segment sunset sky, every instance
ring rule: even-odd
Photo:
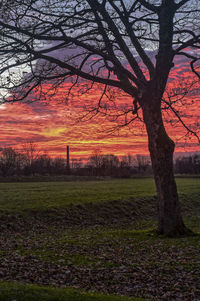
[[[66,83],[58,90],[56,95],[52,99],[47,102],[37,101],[28,104],[24,103],[4,104],[0,106],[0,116],[1,120],[0,137],[0,147],[12,147],[17,149],[21,149],[24,143],[31,141],[36,143],[38,149],[52,156],[65,156],[66,145],[70,145],[71,157],[78,158],[85,158],[91,155],[94,150],[100,150],[106,154],[112,154],[120,156],[130,154],[134,155],[139,154],[148,154],[147,141],[146,133],[143,125],[138,122],[111,134],[107,134],[116,123],[111,122],[101,115],[91,120],[83,122],[78,122],[78,117],[82,116],[84,112],[83,107],[84,105],[98,100],[100,93],[98,86],[94,88],[89,95],[77,96],[66,104],[65,100],[68,84]],[[168,133],[173,138],[176,143],[176,152],[186,153],[200,151],[200,147],[196,138],[186,139],[185,136],[186,132],[180,124],[175,124],[172,126],[170,121],[175,121],[175,117],[171,114],[165,114],[165,120]],[[184,120],[189,128],[197,131],[200,127],[199,119],[200,115],[200,97],[197,86],[192,89],[194,91],[183,99],[183,103],[178,103],[176,108],[181,110],[184,115]],[[193,75],[188,73],[187,68],[181,58],[177,62],[177,66],[172,69],[169,84],[169,92],[173,88],[183,88],[185,83],[193,80]],[[131,104],[132,100],[124,95],[116,95],[118,104]],[[44,88],[48,91],[52,86],[49,84],[45,84]]]

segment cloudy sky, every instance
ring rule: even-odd
[[[97,86],[89,94],[70,100],[67,105],[65,101],[68,84],[66,83],[58,90],[56,95],[50,100],[46,102],[37,101],[30,104],[24,103],[4,104],[0,106],[0,147],[13,147],[17,149],[22,148],[24,143],[31,141],[35,142],[40,150],[47,153],[52,156],[65,156],[66,145],[70,145],[71,152],[71,156],[77,158],[84,158],[89,156],[93,151],[98,149],[107,154],[111,153],[120,156],[130,154],[134,155],[139,154],[148,154],[147,141],[146,133],[143,125],[139,121],[112,134],[107,132],[117,124],[112,122],[102,116],[98,116],[91,120],[83,122],[78,122],[77,118],[84,114],[84,105],[98,100],[100,92]],[[164,114],[166,127],[170,136],[176,143],[176,152],[179,153],[200,151],[200,147],[196,138],[192,137],[186,138],[186,131],[176,120],[173,114],[165,112]],[[187,126],[193,130],[198,130],[200,127],[200,94],[197,86],[194,86],[191,93],[177,103],[176,109],[182,111],[183,119]],[[172,69],[171,75],[168,86],[169,94],[172,89],[181,90],[185,87],[185,84],[193,81],[193,74],[189,74],[184,62],[180,58],[177,62],[176,67]],[[124,95],[117,95],[116,97],[119,104],[131,104],[132,100]],[[45,90],[50,90],[50,84],[45,84]]]

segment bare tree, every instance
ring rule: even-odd
[[[37,149],[37,144],[31,141],[24,143],[22,149],[22,153],[23,153],[26,159],[27,164],[28,164],[30,167],[34,160],[36,160],[39,156],[39,151]]]
[[[136,160],[139,173],[140,172],[145,172],[148,168],[150,165],[150,161],[149,163],[150,159],[148,157],[143,155],[137,154],[136,156]]]
[[[17,151],[10,147],[8,148],[1,149],[0,154],[0,174],[2,174],[4,176],[11,176],[17,173],[20,167],[20,155]]]
[[[61,158],[57,157],[59,158],[54,158],[52,161],[52,173],[54,174],[58,174],[56,175],[62,174],[60,175],[66,174],[66,162],[64,158]]]
[[[81,158],[78,159],[76,158],[77,159],[73,158],[70,160],[72,161],[71,164],[72,169],[76,170],[80,169],[83,165],[83,162]]]
[[[94,171],[95,171],[96,175],[99,175],[101,170],[102,164],[102,160],[103,156],[101,152],[102,151],[98,149],[96,150],[95,150],[89,158],[88,161],[88,165],[91,166]]]
[[[103,103],[103,99],[109,94],[109,86],[118,89],[132,98],[132,105],[124,106],[117,117],[125,115],[125,125],[131,124],[137,117],[144,121],[148,136],[148,142],[157,191],[159,212],[158,233],[173,236],[185,234],[190,232],[183,223],[175,180],[173,172],[173,155],[175,144],[167,134],[163,123],[162,104],[174,113],[181,123],[181,119],[173,106],[173,102],[163,102],[163,97],[171,70],[176,63],[175,57],[180,56],[186,59],[188,65],[196,78],[200,78],[199,68],[200,28],[199,30],[200,13],[198,0],[66,0],[55,1],[51,0],[19,0],[13,1],[3,0],[1,4],[0,32],[1,76],[2,101],[13,101],[18,100],[49,97],[58,86],[66,82],[66,87],[70,87],[66,93],[66,100],[70,97],[73,87],[80,87],[80,91],[86,93],[97,83],[103,87],[101,96],[94,110],[95,114],[102,110],[110,114],[115,107],[115,101],[111,97],[111,103]],[[52,88],[49,93],[43,88],[45,82],[52,82]]]

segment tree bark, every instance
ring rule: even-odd
[[[173,167],[173,156],[175,145],[173,141],[169,137],[167,134],[163,123],[160,105],[152,101],[149,102],[151,103],[145,102],[147,104],[143,108],[143,115],[148,135],[148,142],[154,175],[157,192],[158,208],[158,233],[167,236],[173,237],[182,235],[186,235],[192,233],[184,224],[181,214],[181,210],[179,200],[176,183],[175,181]]]

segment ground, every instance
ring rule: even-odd
[[[44,294],[43,300],[89,300],[122,300],[126,301],[126,297],[105,296],[110,294],[115,295],[130,296],[131,300],[140,300],[132,297],[139,297],[145,300],[200,300],[200,282],[199,278],[200,260],[199,254],[200,242],[200,178],[181,178],[177,179],[180,197],[182,203],[184,219],[186,223],[197,235],[175,239],[158,236],[155,231],[156,223],[156,207],[155,188],[151,177],[140,179],[129,179],[59,182],[0,183],[0,210],[1,218],[0,225],[1,229],[0,236],[0,300],[34,301],[38,299],[38,295]],[[76,289],[76,291],[65,290],[66,286]],[[33,284],[40,287],[23,285],[18,283]],[[30,299],[30,295],[35,295],[35,299]],[[95,295],[96,291],[104,295]],[[91,292],[88,296],[85,292]]]

